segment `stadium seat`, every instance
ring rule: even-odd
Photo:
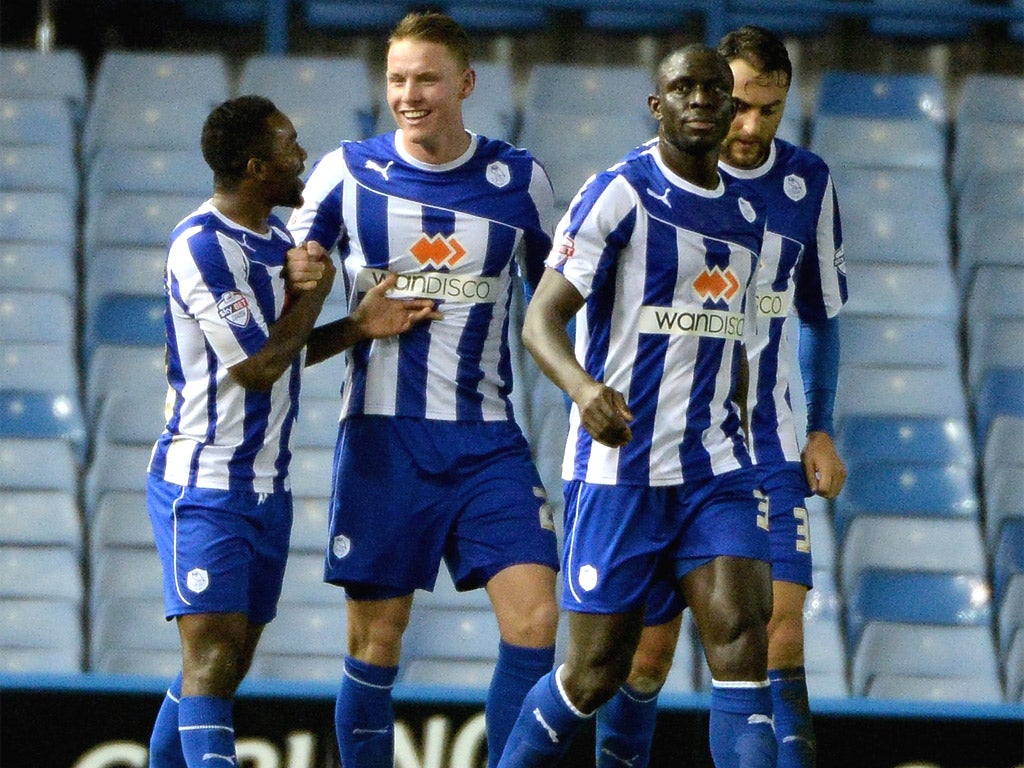
[[[340,414],[340,391],[345,378],[346,364],[346,355],[339,354],[312,366],[307,367],[303,370],[301,390],[302,397],[323,398],[335,398],[339,406]],[[336,318],[328,314],[328,309],[326,305],[317,324],[323,324]]]
[[[289,117],[297,130],[299,143],[308,151],[307,168],[328,152],[338,147],[342,140],[357,140],[367,137],[371,132],[377,95],[368,67],[362,58],[350,57],[277,56],[269,54],[256,54],[245,60],[240,77],[239,92],[260,94],[269,98]],[[326,94],[345,94],[345,98],[331,97]]]
[[[850,607],[850,633],[852,652],[851,690],[854,696],[865,696],[873,679],[880,675],[895,674],[920,676],[965,678],[967,685],[990,686],[991,691],[999,688],[998,664],[991,629],[991,607],[987,584],[980,578],[959,575],[875,571],[861,579]]]
[[[450,684],[485,688],[489,682],[497,656],[500,638],[496,621],[490,608],[443,608],[414,603],[412,615],[403,639],[401,681],[406,682],[441,682],[443,678],[429,680],[428,669],[437,672],[447,667]]]
[[[871,462],[886,462],[906,465],[925,464],[955,465],[973,469],[975,465],[975,457],[967,421],[937,415],[929,416],[858,415],[851,414],[844,417],[835,434],[836,447],[839,454],[849,464],[861,464]]]
[[[324,582],[324,557],[322,552],[290,552],[280,601],[288,605],[309,604],[333,607],[343,613],[345,609],[344,592],[340,589]]]
[[[5,493],[16,490],[53,490],[77,495],[78,487],[79,458],[76,449],[65,439],[0,438],[0,488]]]
[[[1008,649],[1013,635],[1019,631],[1024,631],[1024,517],[1009,519],[1001,526],[993,559],[993,602],[996,611],[999,643],[1000,650],[1005,653]]]
[[[874,263],[927,264],[947,268],[954,261],[948,221],[940,207],[927,214],[899,207],[863,209],[850,205],[841,208],[844,243],[853,243],[861,253],[870,254]]]
[[[1024,475],[1024,418],[1008,415],[999,415],[992,420],[983,449],[982,458],[983,477],[989,477],[997,473],[1001,467],[1016,467],[1016,472]]]
[[[55,146],[72,153],[75,145],[75,128],[71,111],[64,100],[57,98],[33,98],[0,96],[0,145],[34,145]]]
[[[804,611],[805,658],[804,663],[808,684],[809,694],[813,697],[844,697],[849,695],[846,673],[846,655],[843,643],[841,624],[842,598],[831,575],[831,570],[819,570],[818,551],[813,550],[815,560],[814,586],[807,595]]]
[[[78,291],[74,246],[70,244],[61,245],[50,243],[41,248],[34,242],[0,241],[0,283],[4,288],[18,292],[27,291],[53,291],[65,294],[70,298],[76,296]]]
[[[295,446],[293,450],[289,474],[293,494],[298,497],[315,497],[325,499],[331,496],[334,448]],[[326,534],[322,543],[326,545]]]
[[[979,268],[986,266],[1006,266],[1019,269],[1024,266],[1024,260],[1020,253],[1019,244],[1024,236],[1024,217],[1015,218],[1008,215],[985,214],[981,216],[963,221],[958,233],[959,246],[957,268],[957,279],[962,291],[968,290]]]
[[[99,148],[88,169],[87,191],[90,197],[101,195],[107,192],[168,193],[196,196],[196,205],[211,193],[213,188],[213,176],[200,151],[198,141],[194,141],[189,147],[183,148],[106,146]]]
[[[0,438],[22,438],[66,441],[84,456],[87,440],[86,429],[76,393],[69,394],[15,389],[0,389]]]
[[[732,29],[747,24],[761,26],[781,35],[809,36],[822,33],[827,27],[829,17],[825,14],[807,10],[800,0],[734,0],[727,4],[726,27]]]
[[[87,95],[87,81],[85,65],[78,50],[65,48],[43,52],[31,49],[4,48],[0,49],[0,96],[9,97],[55,98],[69,101],[79,106],[85,103]]]
[[[84,343],[84,350],[87,360],[100,346],[128,346],[163,347],[165,340],[165,326],[164,319],[165,303],[162,295],[143,295],[109,294],[99,299],[88,321]]]
[[[344,600],[339,597],[326,603],[293,603],[282,600],[275,619],[267,624],[253,666],[253,676],[286,679],[337,683],[341,676],[343,656],[346,648],[347,624]],[[322,586],[330,597],[330,588]]]
[[[341,30],[346,32],[387,31],[393,28],[406,14],[409,4],[404,0],[377,0],[377,2],[352,2],[348,0],[299,0],[304,22],[312,29],[324,29]]]
[[[872,699],[881,699],[937,702],[990,704],[1002,701],[1002,691],[998,677],[990,675],[969,677],[926,676],[904,674],[876,673],[867,683],[864,695]]]
[[[6,545],[29,546],[58,546],[77,553],[83,542],[82,529],[76,498],[68,492],[52,490],[4,490],[0,497],[0,540]]]
[[[155,397],[147,392],[125,391],[113,391],[106,397],[93,424],[93,442],[95,447],[101,444],[118,444],[144,446],[150,449],[162,432],[166,422],[165,402],[163,397]]]
[[[293,521],[289,551],[315,553],[322,559],[327,541],[328,525],[329,496],[321,496],[307,495],[293,492]]]
[[[73,601],[41,600],[0,600],[0,667],[4,672],[23,673],[77,673],[82,670],[83,644],[79,604]]]
[[[546,170],[553,184],[556,208],[563,211],[583,184],[594,174],[603,171],[620,160],[625,154],[651,137],[654,129],[648,117],[642,114],[629,112],[617,115],[612,121],[601,115],[572,115],[563,112],[534,108],[525,110],[519,141],[524,146],[528,146]]]
[[[95,415],[106,396],[112,392],[148,393],[155,399],[165,399],[169,393],[165,362],[166,352],[163,344],[145,346],[101,345],[94,349],[87,363],[86,383],[86,411],[91,416]]]
[[[1009,649],[1005,656],[1004,666],[1005,674],[1005,701],[1016,703],[1024,703],[1024,631],[1018,631],[1014,636]]]
[[[292,432],[292,445],[333,449],[337,441],[340,415],[340,401],[337,396],[329,397],[303,396],[300,400],[300,408],[296,424]]]
[[[864,367],[845,367],[841,370],[836,400],[835,417],[837,430],[846,416],[881,416],[902,417],[923,416],[947,418],[967,422],[967,407],[959,373],[949,368]]]
[[[172,230],[183,219],[197,208],[202,201],[192,194],[109,192],[90,200],[87,204],[84,237],[85,256],[87,261],[95,249],[104,246],[138,246],[167,248]]]
[[[511,33],[518,34],[544,28],[547,23],[547,16],[545,9],[536,4],[532,7],[505,2],[501,0],[489,0],[485,2],[451,2],[445,4],[445,12],[471,33],[476,32],[499,35]]]
[[[958,573],[985,576],[987,566],[979,519],[966,517],[952,518],[938,518],[908,515],[872,515],[858,515],[849,522],[843,543],[840,570],[843,594],[848,597],[852,595],[858,580],[861,576],[874,570],[954,571]]]
[[[827,115],[836,117],[861,118],[896,121],[926,121],[941,125],[946,121],[946,106],[944,90],[938,78],[930,74],[882,74],[827,70],[822,73],[813,115],[814,119]]]
[[[848,366],[952,368],[960,370],[960,352],[958,344],[958,329],[951,319],[920,317],[875,316],[854,313],[842,316],[839,322],[841,353],[841,365]]]
[[[933,264],[904,264],[861,261],[848,274],[849,298],[844,311],[844,318],[855,315],[883,315],[895,317],[926,317],[953,320],[958,308],[958,294],[950,266]]]
[[[1024,169],[1024,123],[974,122],[957,129],[952,153],[950,177],[953,190],[957,193],[972,174],[1001,170]]]
[[[82,602],[84,589],[81,567],[77,550],[68,547],[44,545],[30,546],[16,546],[5,543],[0,546],[0,600],[22,599],[31,600],[52,600],[64,602],[78,603]]]
[[[167,259],[167,249],[159,246],[142,247],[116,246],[102,246],[90,253],[84,265],[85,281],[84,306],[87,318],[92,317],[104,299],[113,295],[137,295],[163,298],[164,293],[164,281]]]
[[[995,552],[1003,527],[1010,521],[1016,519],[1024,519],[1024,474],[1012,471],[992,474],[994,475],[986,480],[983,490],[985,518],[985,534],[988,547],[991,552]]]
[[[910,466],[893,463],[872,463],[849,465],[849,475],[844,488],[834,502],[834,524],[837,542],[842,547],[849,526],[854,518],[862,515],[879,516],[899,515],[938,518],[964,518],[977,523],[979,519],[979,500],[974,489],[973,471],[962,466],[920,465]]]
[[[980,337],[976,336],[975,343],[968,349],[968,381],[969,389],[973,394],[978,392],[985,377],[991,372],[1000,369],[1024,369],[1024,318],[1018,319],[1005,319],[996,325],[989,325]]]
[[[979,448],[983,446],[992,420],[998,415],[1024,416],[1024,365],[1013,367],[991,367],[981,376],[974,399],[975,437],[976,444]]]
[[[90,639],[90,671],[96,672],[171,677],[179,670],[181,661],[179,636],[174,622],[165,621],[162,599],[131,599],[122,597],[116,600],[108,600],[98,607],[92,615]],[[177,666],[170,661],[176,657]]]
[[[1024,266],[1001,266],[990,264],[983,264],[978,266],[969,284],[965,288],[964,312],[966,325],[968,350],[990,333],[990,325],[997,327],[1007,318],[1024,319],[1024,307],[1018,298],[1024,294]]]
[[[87,513],[91,562],[98,563],[106,550],[119,549],[153,550],[154,545],[154,536],[147,509],[145,489],[132,491],[113,491],[105,493]]]
[[[519,124],[512,73],[508,65],[495,61],[480,61],[473,64],[476,75],[476,84],[473,94],[463,102],[463,111],[465,126],[471,131],[490,138],[500,139],[515,143]]]
[[[0,241],[20,241],[38,244],[55,244],[59,246],[73,246],[76,238],[75,197],[63,192],[14,190],[0,191]]]
[[[972,30],[971,23],[965,19],[936,18],[930,15],[931,12],[948,8],[947,0],[873,0],[873,7],[878,10],[871,16],[868,26],[872,34],[885,37],[908,38],[922,40],[959,40],[968,36]]]
[[[7,191],[19,190],[28,191],[59,192],[74,199],[78,193],[79,176],[72,146],[64,146],[57,144],[0,144],[0,189]]]
[[[146,603],[154,608],[153,612],[163,620],[162,603],[163,599],[162,572],[161,561],[154,545],[150,543],[147,547],[123,546],[109,546],[91,549],[89,566],[90,576],[88,604],[93,626],[96,626],[96,614],[102,606],[124,602]]]
[[[1018,168],[1009,170],[980,171],[969,176],[959,190],[956,208],[958,220],[964,224],[985,216],[1004,217],[1024,221],[1024,181]],[[1018,262],[1024,262],[1024,258],[1018,254]]]
[[[1018,76],[972,72],[965,75],[961,83],[960,97],[956,110],[956,122],[958,130],[969,130],[970,124],[1000,122],[1024,124],[1024,78]]]
[[[829,501],[819,496],[810,496],[805,501],[805,506],[807,510],[814,570],[834,573],[836,564],[836,545]]]
[[[895,209],[905,212],[912,212],[919,215],[922,225],[930,228],[947,227],[950,211],[950,201],[943,172],[935,169],[903,168],[877,168],[836,165],[831,167],[832,177],[838,192],[845,233],[847,211],[890,211]]]
[[[107,144],[164,147],[194,147],[199,138],[202,124],[210,110],[229,96],[230,86],[225,61],[219,53],[182,53],[111,50],[103,56],[95,77],[90,109],[83,134],[83,151],[88,160],[100,146]]]
[[[549,113],[556,112],[563,115],[590,116],[603,116],[613,111],[621,116],[623,108],[647,117],[646,97],[653,85],[652,73],[640,66],[536,63],[529,70],[524,98],[524,115],[534,112]],[[630,147],[625,147],[620,154],[624,154]]]
[[[0,341],[0,390],[22,390],[60,394],[77,400],[79,389],[79,376],[76,362],[66,342],[14,342]]]
[[[152,445],[138,445],[101,442],[95,446],[94,454],[86,472],[84,483],[85,491],[84,501],[86,509],[92,509],[104,494],[113,491],[142,492],[146,491],[148,466],[152,451]]]
[[[74,347],[76,322],[73,302],[66,294],[54,291],[42,291],[22,292],[0,288],[0,337],[5,345],[14,342],[64,344],[70,353]]]
[[[934,123],[923,120],[897,120],[825,114],[813,118],[811,125],[810,149],[828,160],[831,167],[846,166],[881,168],[913,168],[940,171],[945,167],[946,142],[942,129]]]

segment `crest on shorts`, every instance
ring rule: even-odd
[[[339,534],[332,539],[332,552],[335,557],[341,560],[351,552],[351,541],[347,536]]]
[[[502,188],[508,185],[511,179],[509,168],[505,162],[496,161],[489,164],[486,169],[485,175],[489,183],[498,188]]]
[[[243,327],[248,324],[251,315],[247,298],[237,291],[228,291],[221,296],[217,303],[218,315],[232,325]]]
[[[587,564],[580,568],[578,576],[578,582],[580,587],[585,591],[591,591],[597,586],[598,578],[598,571],[594,566]]]
[[[197,594],[201,593],[207,589],[209,585],[209,578],[208,573],[205,569],[195,568],[188,572],[186,579],[187,586],[190,591]]]
[[[783,183],[783,188],[786,195],[796,203],[803,198],[807,192],[806,184],[803,178],[795,174],[790,174],[785,177]]]

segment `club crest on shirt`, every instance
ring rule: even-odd
[[[807,192],[806,184],[803,178],[795,174],[790,174],[785,177],[783,183],[783,191],[792,201],[797,202],[803,198]]]
[[[230,291],[223,294],[217,302],[218,315],[232,325],[243,327],[249,322],[251,315],[247,298],[237,291]]]
[[[486,169],[485,176],[489,183],[498,188],[502,188],[508,185],[511,179],[509,168],[505,162],[496,161],[489,164]]]
[[[197,594],[201,593],[207,589],[209,585],[209,578],[208,573],[205,569],[195,568],[188,572],[186,579],[186,583],[189,590]]]
[[[756,213],[752,205],[744,198],[740,197],[738,201],[738,207],[744,219],[750,223],[753,223],[756,219]]]

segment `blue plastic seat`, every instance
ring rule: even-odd
[[[937,416],[967,422],[967,407],[959,372],[951,368],[844,367],[841,372],[836,400],[835,416],[838,429],[846,415],[888,416],[896,418],[912,416]]]
[[[7,545],[45,545],[62,547],[77,553],[83,541],[82,528],[76,499],[71,493],[49,490],[4,490],[0,497],[0,541]]]
[[[494,34],[515,33],[521,34],[527,31],[544,29],[548,22],[546,10],[539,4],[517,4],[509,3],[504,0],[494,0],[478,2],[453,2],[445,4],[445,12],[449,15],[468,31]]]
[[[829,570],[821,571],[818,567],[818,550],[814,549],[815,565],[814,586],[808,593],[804,607],[805,668],[809,693],[813,697],[844,697],[850,695],[846,678],[846,656],[841,623],[843,600]]]
[[[265,629],[253,667],[252,677],[336,683],[343,673],[342,669],[347,623],[344,601],[332,594],[338,589],[321,584],[328,597],[333,599],[323,603],[295,603],[284,601],[279,605],[277,616]]]
[[[761,26],[781,35],[791,35],[808,36],[822,33],[828,25],[828,18],[827,14],[806,10],[806,4],[801,5],[801,0],[734,0],[728,4],[727,21],[726,28],[733,29],[746,24]]]
[[[470,97],[463,102],[464,122],[468,130],[490,138],[502,139],[514,143],[519,125],[518,109],[515,100],[515,94],[512,73],[508,65],[498,62],[484,62],[474,62],[473,67],[476,73],[476,86]]]
[[[875,673],[867,683],[864,694],[867,698],[914,701],[921,702],[940,702],[984,704],[999,703],[1002,699],[1002,690],[998,676],[989,674],[970,677],[951,677],[939,675],[907,675],[895,673]]]
[[[163,297],[163,282],[166,269],[167,249],[159,246],[139,247],[115,246],[102,246],[92,251],[85,263],[85,279],[84,306],[87,318],[91,318],[102,301],[107,297],[119,295],[133,295],[155,297]]]
[[[5,672],[24,673],[77,673],[82,671],[83,643],[79,603],[75,601],[42,599],[26,600],[0,600],[0,666]]]
[[[832,167],[843,166],[878,168],[914,168],[940,171],[945,167],[946,141],[943,130],[939,125],[925,120],[899,120],[824,114],[811,119],[810,149],[826,159]]]
[[[845,487],[834,502],[834,523],[837,540],[842,548],[848,528],[853,519],[862,515],[881,516],[917,516],[937,518],[965,518],[977,523],[979,519],[979,500],[974,487],[973,472],[962,466],[919,465],[913,466],[885,463],[871,463],[860,465],[849,465],[849,474]]]
[[[479,688],[486,687],[490,680],[496,660],[500,638],[496,620],[490,608],[451,608],[431,607],[415,604],[403,641],[402,682],[426,682],[443,668],[448,670],[450,684]]]
[[[77,452],[68,441],[62,439],[0,438],[0,488],[5,493],[14,490],[50,490],[78,494],[79,457]]]
[[[404,16],[408,10],[408,3],[403,0],[379,0],[375,2],[351,2],[347,0],[301,0],[300,4],[305,24],[314,29],[330,29],[351,32],[378,31],[387,31],[394,27]]]
[[[989,372],[999,369],[1024,369],[1024,319],[1005,318],[997,324],[986,324],[983,333],[978,333],[968,352],[968,384],[971,392],[978,393],[982,382]]]
[[[24,292],[0,289],[0,340],[4,344],[21,342],[58,344],[64,346],[70,356],[74,354],[76,322],[73,301],[62,292],[50,291],[40,291]]]
[[[76,49],[62,48],[43,53],[32,49],[1,48],[0,53],[0,96],[57,98],[80,105],[85,102],[87,94],[86,68],[81,55]]]
[[[337,397],[302,396],[300,400],[300,410],[296,425],[293,431],[293,446],[305,446],[321,448],[334,448],[337,440],[340,415],[340,403]]]
[[[841,353],[841,365],[847,366],[954,368],[958,372],[961,366],[957,325],[951,320],[925,317],[874,316],[853,313],[842,316],[839,322]]]
[[[1009,648],[1013,635],[1019,631],[1024,630],[1024,516],[1008,520],[1001,526],[993,560],[993,600],[997,615],[998,636],[1000,650],[1005,653]]]
[[[979,680],[997,690],[999,685],[998,663],[991,628],[991,607],[988,586],[982,578],[952,574],[874,571],[862,578],[850,607],[850,633],[852,650],[851,685],[853,695],[865,695],[876,677],[892,674],[920,677],[946,677],[963,678],[972,686]]]
[[[849,523],[843,543],[840,570],[844,595],[851,596],[860,577],[874,570],[908,570],[934,572],[953,571],[958,573],[985,576],[987,565],[979,520],[970,517],[945,518],[910,515],[871,515],[856,515]]]
[[[958,290],[950,266],[946,264],[905,264],[862,261],[851,267],[848,274],[849,298],[844,310],[844,317],[852,315],[868,315],[898,317],[926,317],[952,320],[958,311]]]
[[[103,495],[111,491],[139,493],[146,490],[148,467],[152,452],[152,444],[133,444],[100,442],[95,446],[93,456],[85,475],[84,484],[85,489],[84,502],[87,509],[93,509]],[[159,431],[153,434],[153,443],[159,435]]]
[[[242,70],[239,86],[239,93],[257,93],[270,98],[281,111],[288,115],[296,128],[299,142],[308,152],[307,167],[324,154],[338,147],[342,140],[358,140],[367,137],[372,130],[374,106],[378,100],[368,66],[362,58],[350,57],[277,56],[268,54],[256,54],[247,59]],[[346,98],[325,98],[325,94],[344,93]]]
[[[3,342],[0,347],[0,390],[21,390],[64,395],[72,399],[77,399],[80,385],[77,363],[67,343],[25,342]]]
[[[842,209],[842,222],[844,243],[855,244],[860,253],[870,254],[874,262],[885,262],[905,264],[922,264],[940,266],[947,269],[952,262],[952,245],[949,226],[942,207],[926,214],[916,211],[897,208],[875,208],[867,209],[844,205]]]
[[[906,465],[931,464],[956,465],[971,469],[976,465],[970,430],[966,421],[943,416],[923,416],[861,415],[851,414],[844,417],[835,434],[837,451],[847,463],[885,462]]]
[[[0,286],[19,291],[55,291],[73,297],[77,294],[78,288],[74,248],[73,244],[60,245],[51,243],[42,248],[32,242],[0,241]]]
[[[85,346],[87,356],[92,354],[98,346],[163,346],[165,339],[164,312],[166,303],[161,295],[143,295],[109,294],[99,300],[89,320]]]
[[[959,40],[968,36],[972,29],[971,23],[963,19],[936,18],[929,13],[950,7],[945,0],[873,0],[873,7],[878,10],[869,19],[869,29],[872,34],[887,37],[919,39]]]
[[[197,203],[213,191],[213,174],[199,150],[198,142],[193,142],[194,146],[185,148],[139,147],[101,147],[90,163],[86,190],[91,197],[109,192],[136,192],[141,193],[160,192],[195,195]]]
[[[26,390],[0,390],[0,437],[57,440],[65,440],[81,452],[86,448],[86,431],[76,393],[72,395],[68,394]]]
[[[106,601],[93,612],[90,636],[90,670],[95,672],[129,674],[145,674],[153,676],[167,671],[169,658],[176,654],[180,670],[180,643],[174,622],[165,621],[162,600],[158,598],[131,599],[123,598]],[[161,583],[157,575],[157,587]]]
[[[70,152],[74,147],[75,135],[72,113],[66,102],[58,98],[37,98],[0,96],[0,144],[9,145],[50,145],[60,147]]]
[[[995,416],[1002,414],[1017,416],[1024,416],[1024,365],[1015,367],[991,367],[983,374],[979,382],[974,400],[975,432],[976,446],[983,446],[991,423]]]
[[[154,545],[154,533],[146,509],[146,492],[142,491],[110,491],[104,494],[93,507],[87,510],[87,519],[91,562],[98,563],[104,552],[114,549],[139,550],[151,550]]]
[[[883,120],[921,120],[941,124],[946,121],[946,100],[942,85],[938,78],[929,74],[881,74],[826,70],[820,80],[814,114],[815,119],[824,115],[869,118]]]
[[[972,174],[1003,170],[1024,169],[1024,123],[974,122],[957,130],[953,149],[950,175],[953,191],[957,193]]]
[[[986,216],[1003,217],[1024,220],[1024,176],[1018,168],[1008,170],[983,170],[970,175],[964,182],[959,191],[956,210],[959,221],[965,223]],[[1024,254],[1018,254],[1018,261],[1024,264]]]
[[[166,376],[166,353],[165,344],[133,346],[117,344],[101,344],[93,348],[87,363],[85,387],[86,393],[86,412],[91,418],[96,415],[105,399],[112,393],[146,393],[156,402],[163,402],[168,394],[168,384]]]
[[[959,130],[971,130],[968,124],[998,122],[1017,123],[1024,124],[1024,77],[1009,75],[985,73],[969,73],[964,76],[961,85],[960,98],[956,108],[956,123]]]
[[[78,171],[72,147],[58,144],[0,144],[0,190],[51,191],[59,192],[74,198],[78,192]]]
[[[308,447],[299,445],[293,448],[289,474],[293,494],[297,497],[314,497],[322,499],[330,498],[332,489],[331,478],[334,448]],[[326,544],[326,534],[322,543]]]
[[[1024,631],[1018,630],[1014,634],[1004,659],[1005,693],[1005,701],[1024,704]],[[1024,33],[1020,36],[1024,40]]]
[[[77,550],[62,546],[18,546],[6,544],[0,545],[0,599],[56,600],[66,602],[81,603],[84,591],[82,570]]]
[[[991,421],[981,457],[983,476],[987,478],[994,476],[1004,467],[1024,475],[1024,417],[1005,415],[998,415]]]
[[[848,212],[886,211],[897,210],[918,214],[923,222],[947,224],[950,211],[950,200],[943,171],[937,169],[919,168],[878,168],[841,165],[830,166],[836,187],[843,216],[844,232]]]
[[[193,194],[111,192],[91,198],[87,206],[85,230],[84,234],[86,260],[92,251],[101,246],[120,245],[167,247],[172,230],[180,221],[198,207],[202,201]]]
[[[985,524],[986,538],[990,551],[994,553],[1003,527],[1009,522],[1024,517],[1024,474],[1012,471],[996,474],[986,480],[983,491],[984,498]]]
[[[53,243],[63,247],[74,245],[76,240],[76,197],[65,192],[47,191],[7,190],[0,193],[0,241],[18,241],[38,243]]]
[[[1018,298],[1024,294],[1024,266],[1017,266],[993,264],[980,264],[974,271],[968,284],[964,286],[967,341],[969,349],[991,333],[991,329],[1008,319],[1024,319],[1024,306]]]
[[[963,221],[958,233],[959,245],[959,256],[957,266],[957,280],[962,292],[969,288],[978,269],[985,266],[1002,266],[1014,268],[1024,268],[1024,258],[1020,251],[1020,244],[1024,238],[1024,216],[1020,217],[987,213]]]
[[[529,70],[524,98],[524,117],[533,112],[573,115],[578,117],[613,114],[622,116],[634,112],[647,116],[646,98],[653,86],[653,75],[645,68],[637,66],[536,63]],[[621,149],[623,154],[632,147]]]

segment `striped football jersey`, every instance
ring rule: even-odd
[[[281,221],[271,216],[269,234],[260,234],[227,220],[208,201],[176,226],[172,234],[165,275],[168,396],[169,421],[153,450],[149,471],[170,483],[206,488],[269,493],[288,489],[289,440],[298,405],[302,354],[268,392],[247,391],[229,375],[229,369],[257,352],[268,339],[270,325],[280,316],[286,296],[282,268],[293,241]]]
[[[647,486],[671,485],[705,478],[750,465],[739,413],[734,397],[736,368],[746,327],[754,320],[754,276],[765,225],[763,205],[755,195],[740,194],[723,180],[715,190],[701,189],[677,176],[662,163],[656,144],[651,144],[587,182],[558,226],[548,265],[560,271],[586,300],[576,318],[576,358],[594,378],[623,393],[633,414],[631,442],[615,449],[594,441],[582,426],[577,406],[572,406],[562,477],[595,483]]]
[[[785,320],[794,312],[802,319],[813,322],[836,316],[847,299],[847,289],[839,207],[827,165],[815,154],[776,138],[766,161],[756,169],[744,170],[720,163],[721,170],[755,190],[767,206],[768,228],[757,271],[757,322],[747,350],[750,368],[748,399],[752,453],[756,464],[800,461],[800,450],[796,434],[789,390],[795,356],[790,348]]]
[[[327,248],[338,246],[349,307],[354,309],[366,290],[392,270],[400,276],[394,296],[432,297],[445,319],[423,323],[398,336],[360,343],[350,350],[342,401],[342,418],[354,414],[404,416],[450,421],[494,421],[511,419],[512,368],[508,340],[512,280],[519,274],[536,284],[552,242],[553,196],[547,175],[527,151],[474,135],[465,155],[445,165],[428,165],[413,158],[401,147],[400,134],[393,132],[358,142],[347,142],[318,162],[305,188],[303,207],[294,213],[288,225],[297,242],[315,241]]]

